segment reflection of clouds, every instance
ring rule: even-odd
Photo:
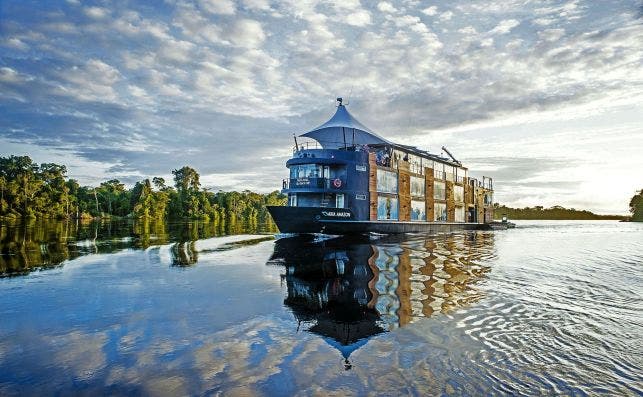
[[[104,369],[107,364],[107,360],[103,349],[108,340],[107,334],[103,332],[99,333],[86,333],[78,331],[74,331],[67,334],[52,337],[52,344],[60,348],[54,355],[54,361],[58,367],[65,368],[74,381],[89,381],[98,373]]]
[[[52,354],[32,352],[32,361],[37,359],[41,362],[28,370],[43,374],[41,386],[30,385],[33,395],[44,383],[46,390],[58,385],[63,394],[87,386],[89,390],[106,390],[117,394],[172,395],[223,393],[227,395],[296,394],[351,395],[376,390],[381,394],[397,394],[403,384],[410,393],[431,389],[446,392],[444,374],[460,363],[453,362],[446,349],[463,349],[457,344],[462,335],[441,335],[419,319],[434,312],[427,310],[427,301],[436,312],[466,304],[469,295],[475,296],[472,282],[485,272],[476,261],[491,253],[484,235],[476,240],[468,240],[462,236],[430,238],[420,237],[400,242],[378,240],[375,245],[369,241],[356,248],[337,247],[344,255],[321,255],[333,266],[340,264],[353,284],[342,284],[346,294],[364,306],[373,304],[393,332],[372,337],[351,356],[352,371],[344,371],[343,357],[326,337],[303,331],[288,313],[281,317],[255,313],[256,317],[229,317],[231,326],[214,332],[194,319],[196,315],[210,316],[214,328],[224,326],[221,318],[237,306],[219,311],[227,298],[235,299],[243,295],[253,304],[259,303],[252,290],[225,289],[221,301],[197,300],[200,309],[192,311],[184,300],[160,299],[167,307],[133,306],[133,311],[125,317],[112,318],[120,324],[91,334],[92,328],[60,335],[37,337],[32,345]],[[228,274],[250,264],[259,265],[251,270],[254,277],[265,278],[261,273],[278,274],[264,264],[272,243],[264,242],[257,246],[204,253],[210,259],[204,263],[199,254],[199,266],[188,273],[203,276],[221,261],[227,265],[222,271]],[[127,272],[133,260],[147,260],[144,285],[151,289],[156,284],[169,282],[167,277],[151,277],[160,269],[152,269],[165,246],[160,249],[116,254],[108,258],[93,256],[94,263],[110,263],[117,268],[109,270],[120,276],[101,288],[117,293],[122,292],[121,285],[135,285],[138,278]],[[208,288],[192,280],[181,278],[187,283],[171,290],[165,285],[151,297],[176,294],[178,299],[198,296],[182,296],[185,287]],[[277,279],[250,285],[251,277],[244,272],[242,286],[256,288],[281,288]],[[370,284],[372,274],[362,272],[366,267],[379,272],[377,282]],[[174,277],[186,273],[160,266]],[[395,329],[407,322],[416,322],[414,327]],[[361,295],[362,290],[371,292],[376,298]],[[280,305],[283,290],[274,295]],[[12,351],[12,362],[21,362]],[[73,265],[68,271],[70,275],[77,273]],[[94,272],[107,267],[95,265]],[[312,252],[305,250],[302,254],[309,257]],[[444,321],[444,316],[437,316],[437,322]],[[0,363],[4,357],[0,345]]]

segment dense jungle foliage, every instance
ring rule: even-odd
[[[631,221],[639,222],[643,222],[643,189],[641,189],[632,197],[629,204],[630,210],[632,214]]]
[[[522,220],[624,220],[628,217],[617,215],[599,215],[586,210],[577,210],[573,208],[568,209],[560,206],[554,206],[550,208],[545,208],[542,206],[519,208],[513,208],[495,203],[494,208],[494,219],[501,219],[505,214],[509,219]]]
[[[142,180],[129,189],[117,179],[107,180],[96,187],[79,185],[77,181],[66,176],[66,166],[52,163],[35,164],[28,156],[0,157],[0,217],[11,219],[56,218],[104,218],[127,217],[141,219],[196,219],[221,223],[232,223],[241,220],[257,223],[269,222],[270,218],[265,205],[285,205],[286,197],[277,191],[267,194],[259,194],[248,191],[238,192],[211,192],[201,188],[198,171],[188,166],[172,171],[175,186],[168,186],[163,178],[158,177]]]

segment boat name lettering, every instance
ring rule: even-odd
[[[327,217],[335,217],[350,218],[351,215],[350,212],[345,212],[327,211],[322,211],[321,214]]]
[[[296,185],[308,185],[310,184],[310,180],[307,178],[300,178],[296,180]]]
[[[367,171],[367,169],[365,165],[356,165],[356,170],[359,171]]]

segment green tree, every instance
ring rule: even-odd
[[[629,205],[630,212],[633,214],[631,220],[637,222],[643,222],[643,188],[631,198]]]
[[[200,201],[198,195],[200,186],[199,175],[197,171],[187,165],[177,170],[173,170],[172,173],[174,176],[175,185],[178,195],[178,204],[174,209],[179,211],[173,215],[181,217],[197,218],[203,214],[200,207]]]

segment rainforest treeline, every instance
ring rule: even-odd
[[[495,203],[494,208],[494,219],[501,219],[505,214],[509,219],[522,220],[610,220],[627,220],[628,216],[612,215],[599,215],[586,210],[577,210],[573,208],[565,208],[561,206],[555,206],[548,208],[541,206],[518,208],[513,208]]]
[[[52,163],[36,164],[27,156],[0,157],[0,217],[17,219],[40,218],[102,218],[125,217],[153,219],[196,219],[219,222],[234,222],[239,219],[259,223],[270,221],[265,205],[285,205],[286,197],[277,191],[267,194],[259,194],[248,191],[238,192],[211,192],[202,188],[197,170],[187,166],[172,171],[173,177],[172,186],[160,177],[139,181],[130,190],[117,179],[107,180],[96,187],[80,185],[77,181],[66,176],[66,166]]]
[[[636,222],[643,222],[643,189],[640,189],[631,199],[629,205],[632,215],[630,220]]]

